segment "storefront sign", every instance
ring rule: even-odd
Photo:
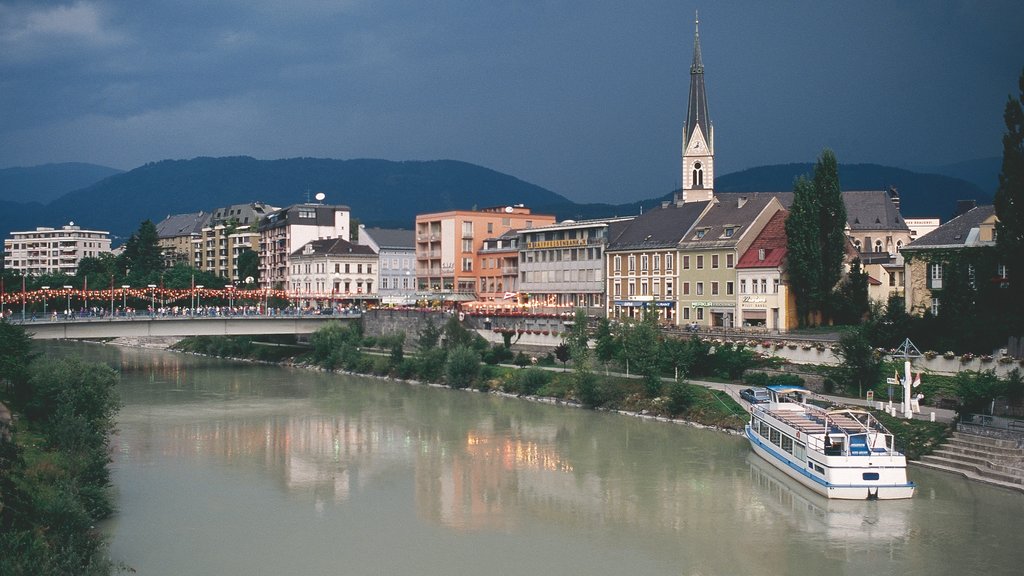
[[[564,239],[562,240],[539,241],[533,242],[527,242],[527,249],[539,249],[586,246],[586,239]]]
[[[766,297],[750,296],[745,296],[742,298],[742,302],[747,303],[766,303]]]

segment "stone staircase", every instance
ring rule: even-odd
[[[957,431],[945,444],[931,454],[924,456],[914,464],[930,468],[961,474],[971,479],[1024,492],[1024,448],[1019,447],[1019,441],[983,436]]]

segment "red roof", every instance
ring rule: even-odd
[[[736,266],[738,269],[749,268],[775,268],[780,266],[787,252],[787,238],[785,228],[785,220],[789,213],[787,210],[781,210],[775,213],[752,243],[748,249],[740,258]]]

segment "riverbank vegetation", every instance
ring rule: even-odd
[[[23,328],[0,321],[0,399],[15,415],[7,434],[0,438],[0,575],[91,575],[110,574],[116,567],[108,558],[106,544],[95,523],[111,514],[113,507],[110,493],[109,444],[120,402],[116,394],[117,374],[108,366],[87,363],[79,359],[44,360],[34,357],[31,342]]]

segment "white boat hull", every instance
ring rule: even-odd
[[[837,483],[829,481],[808,471],[805,463],[799,463],[753,432],[748,424],[745,432],[754,452],[760,457],[789,476],[815,492],[830,499],[860,500],[869,499],[903,499],[912,497],[916,487],[912,482],[890,483],[868,481],[861,483]]]

